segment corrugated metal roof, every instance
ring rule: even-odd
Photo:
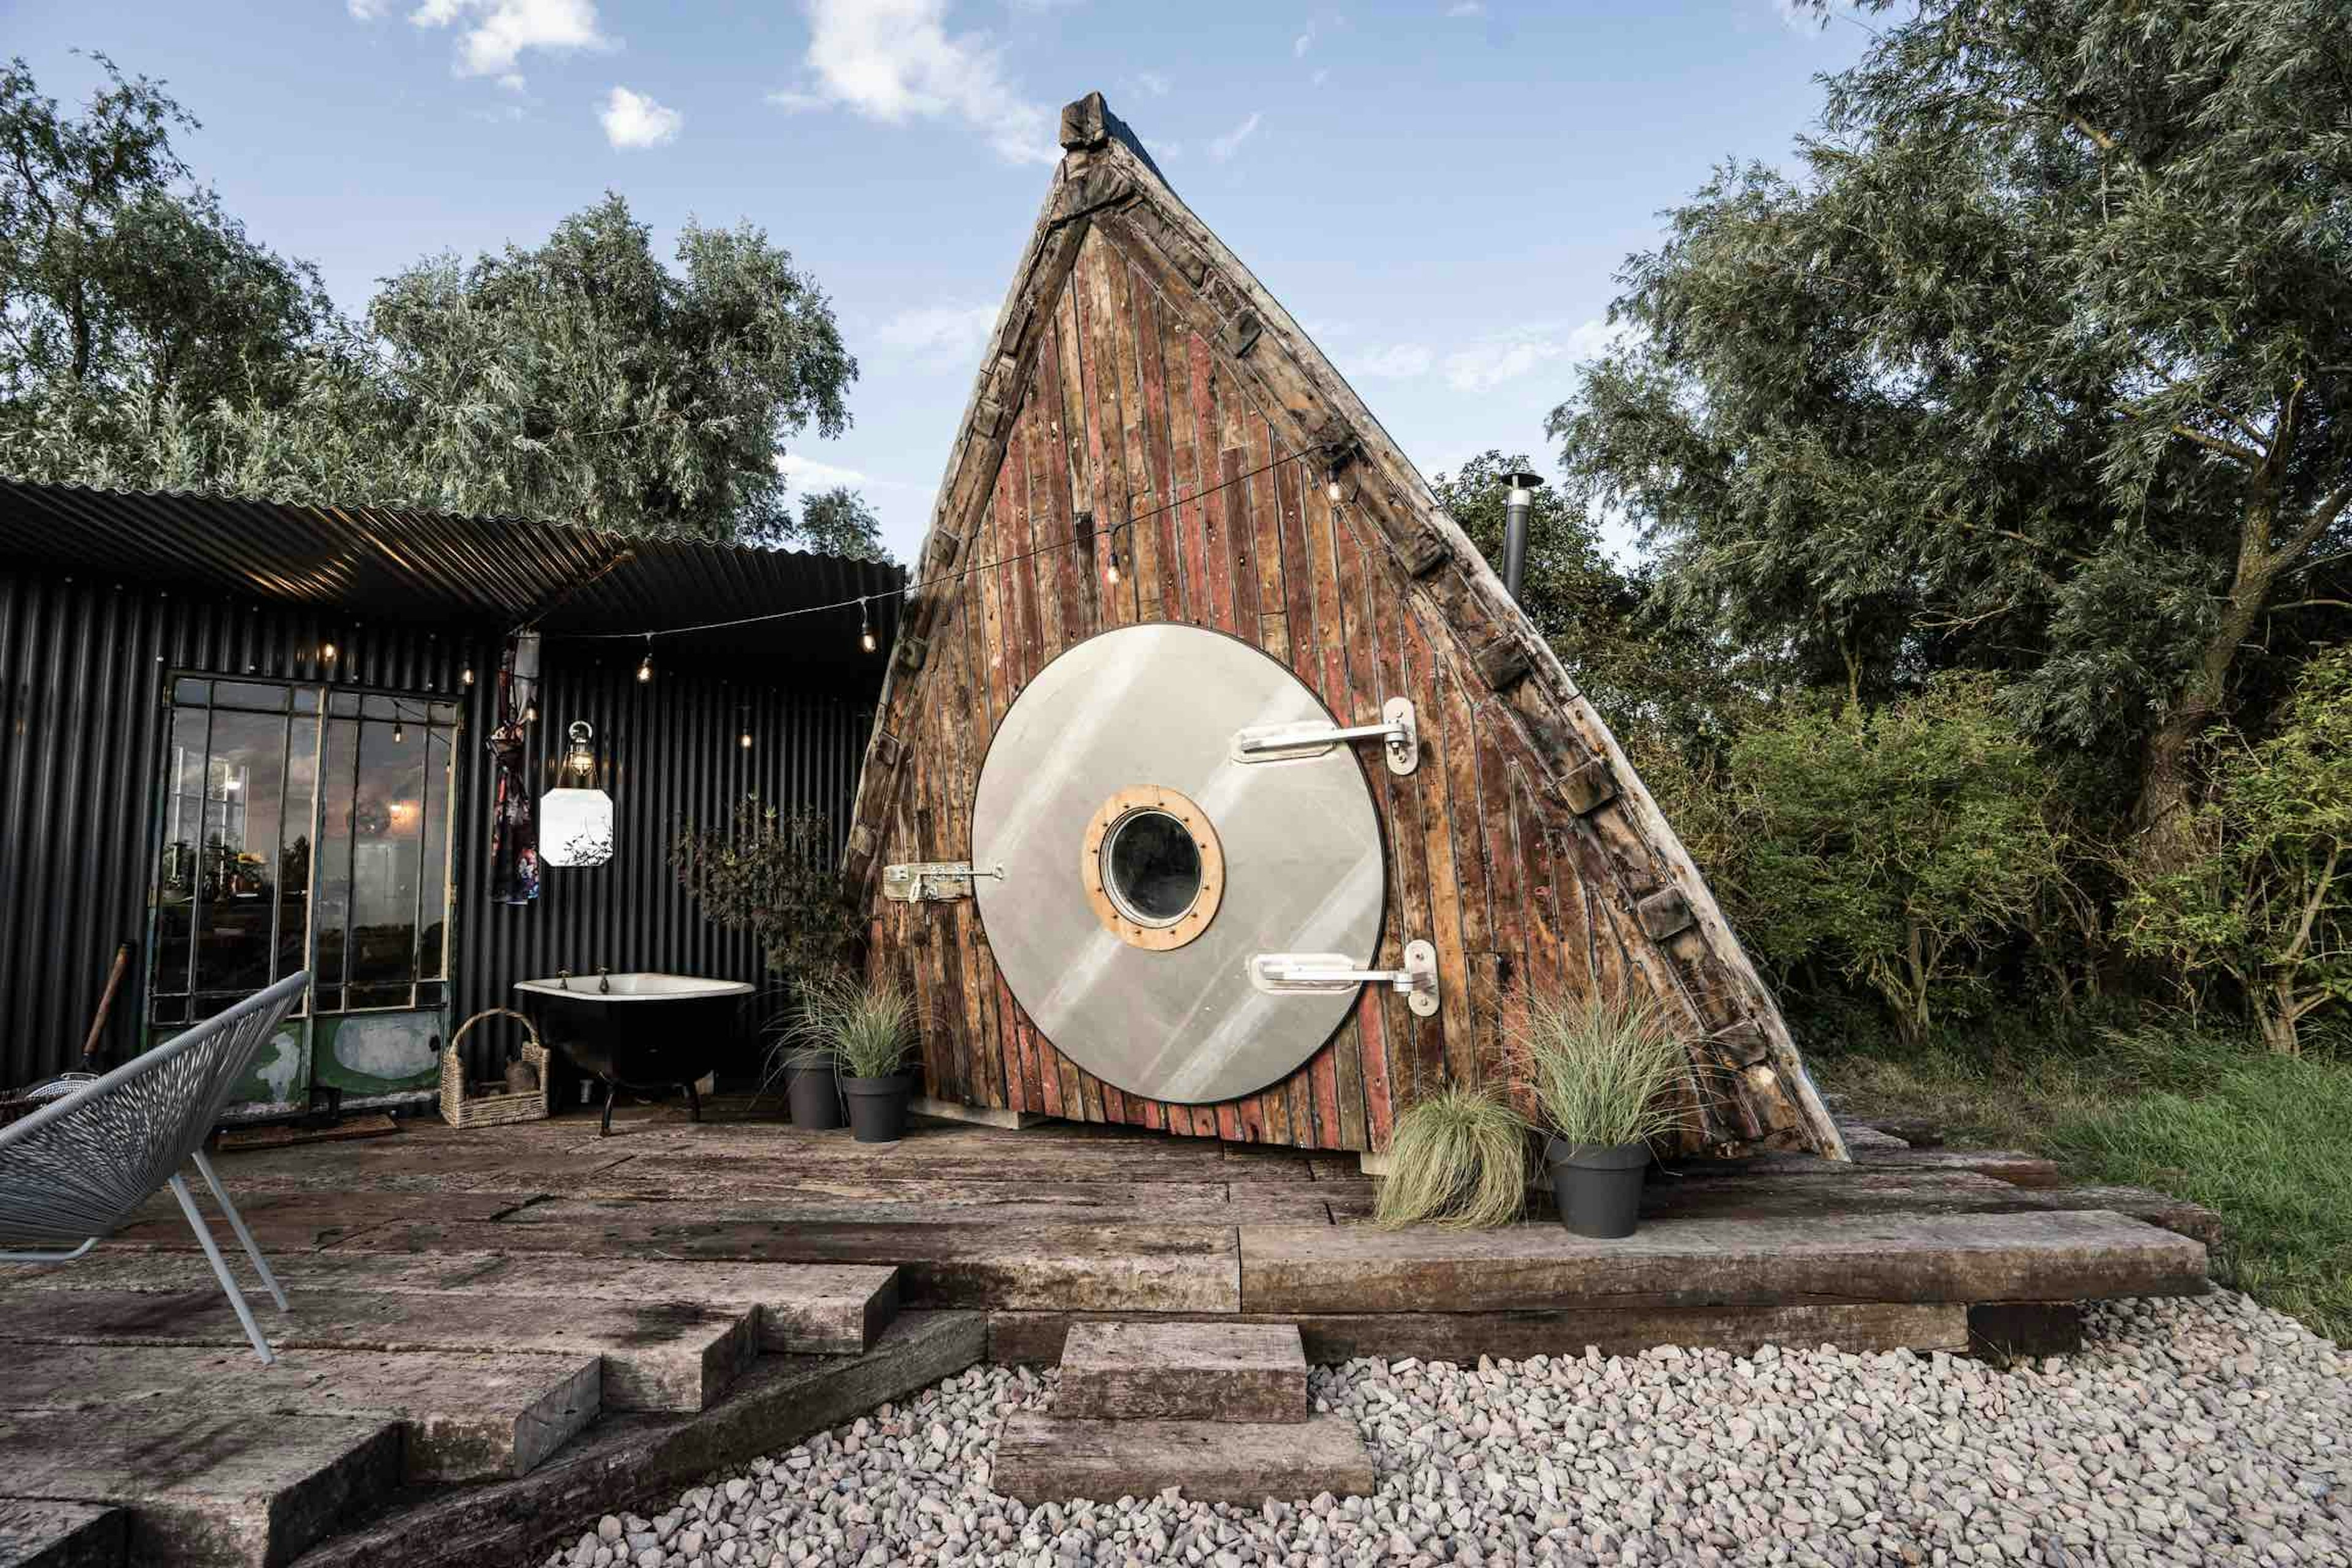
[[[907,573],[898,565],[793,551],[625,536],[514,518],[478,518],[368,506],[321,507],[175,492],[123,492],[0,479],[0,559],[106,573],[185,588],[397,620],[514,626],[530,619],[552,637],[647,630],[729,620],[869,596],[875,626],[886,639],[893,628]],[[829,663],[856,657],[858,612],[854,608],[675,639],[698,653],[774,655],[785,647]]]

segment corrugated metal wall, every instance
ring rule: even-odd
[[[659,968],[757,982],[761,963],[750,940],[703,922],[667,870],[667,845],[679,822],[719,820],[742,794],[827,810],[842,833],[880,670],[851,689],[786,675],[762,682],[666,658],[654,682],[635,681],[635,657],[614,645],[550,640],[533,743],[535,775],[547,783],[546,756],[574,718],[593,722],[619,820],[615,860],[595,870],[549,868],[536,905],[491,907],[479,892],[489,824],[486,735],[497,656],[495,637],[467,629],[378,623],[196,597],[93,577],[0,568],[0,1086],[22,1084],[75,1067],[117,943],[134,942],[134,963],[102,1042],[105,1060],[117,1064],[135,1050],[143,1000],[153,808],[163,733],[163,679],[172,670],[320,680],[321,641],[337,643],[336,683],[420,692],[457,693],[467,664],[480,676],[467,708],[457,803],[453,1021],[503,1000],[512,981],[567,967]],[[500,1045],[483,1029],[467,1045],[484,1071]],[[789,632],[779,630],[775,669],[791,671]]]

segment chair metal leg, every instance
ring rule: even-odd
[[[609,1136],[614,1102],[617,1092],[617,1082],[607,1078],[607,1087],[599,1133],[600,1138]]]
[[[700,1121],[700,1106],[698,1089],[694,1081],[688,1081],[683,1085],[690,1108],[690,1120],[698,1124]]]
[[[193,1151],[194,1161],[222,1209],[235,1235],[242,1246],[279,1310],[290,1310],[287,1296],[203,1150]]]
[[[59,1264],[75,1260],[90,1251],[100,1238],[94,1237],[87,1239],[79,1247],[69,1251],[0,1251],[0,1262],[44,1264]]]
[[[215,1275],[264,1365],[274,1364],[277,1359],[257,1324],[241,1289],[231,1274],[182,1175],[175,1172],[169,1179],[169,1184]]]

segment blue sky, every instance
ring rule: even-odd
[[[1490,446],[1545,452],[1540,423],[1596,344],[1622,258],[1655,241],[1657,210],[1686,196],[1724,157],[1780,162],[1820,108],[1813,73],[1848,64],[1866,38],[1856,25],[1791,26],[1780,0],[1696,0],[1648,5],[1448,0],[1327,6],[1309,0],[333,0],[217,6],[180,0],[0,0],[6,40],[52,95],[79,100],[95,77],[72,48],[108,51],[128,69],[162,77],[204,123],[184,150],[260,239],[319,264],[339,304],[358,311],[379,279],[425,252],[533,242],[608,187],[622,192],[666,247],[684,219],[760,224],[827,289],[862,371],[845,437],[797,443],[786,465],[803,487],[847,480],[866,491],[901,559],[912,556],[992,315],[1046,188],[1058,105],[1098,87],[1153,152],[1179,192],[1308,328],[1416,462],[1433,473]]]

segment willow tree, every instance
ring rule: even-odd
[[[1634,329],[1550,417],[1574,494],[1622,508],[1644,524],[1663,560],[1661,602],[1687,625],[1748,643],[1780,646],[1865,701],[1952,666],[1996,671],[2013,713],[2042,738],[2104,751],[2128,773],[2141,860],[2158,867],[2187,856],[2189,742],[2225,712],[2273,700],[2311,644],[2345,633],[2352,475],[2352,12],[2336,0],[2228,6],[2198,0],[1933,0],[1879,32],[1856,68],[1831,79],[1821,133],[1800,142],[1793,172],[1728,166],[1668,218],[1665,242],[1629,261],[1612,318]]]
[[[616,195],[565,218],[542,243],[476,257],[430,256],[387,279],[360,323],[337,316],[310,268],[257,243],[180,157],[173,138],[197,123],[155,80],[124,75],[101,57],[106,79],[77,114],[41,94],[23,60],[0,70],[0,469],[23,477],[128,489],[190,489],[298,501],[383,503],[458,512],[516,514],[625,531],[873,548],[871,514],[834,494],[793,513],[777,462],[787,442],[808,431],[835,436],[849,423],[845,395],[856,374],[823,289],[757,226],[684,226],[667,258]]]

